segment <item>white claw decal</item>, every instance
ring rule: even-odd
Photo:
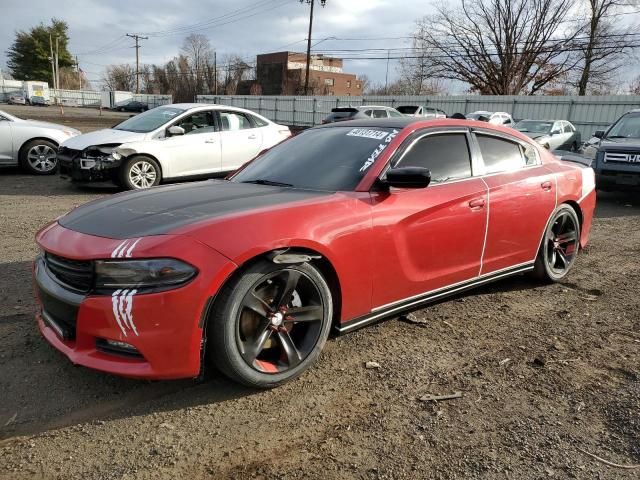
[[[111,258],[131,258],[133,251],[135,247],[141,239],[140,238],[132,242],[132,240],[130,239],[125,240],[118,244],[111,254]]]
[[[136,289],[119,289],[112,293],[112,307],[114,316],[119,327],[126,338],[127,334],[127,330],[131,330],[136,336],[140,336],[135,325],[133,315],[133,308],[134,296],[137,291]]]

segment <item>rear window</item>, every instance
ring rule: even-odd
[[[499,172],[512,171],[516,170],[525,166],[525,160],[520,145],[505,139],[490,136],[480,135],[476,135],[486,169],[486,173],[490,174]]]
[[[331,121],[341,120],[350,118],[356,115],[358,111],[340,111],[338,112],[333,112],[326,117],[326,120]]]

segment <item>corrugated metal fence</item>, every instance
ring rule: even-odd
[[[303,96],[224,96],[198,95],[197,102],[203,103],[214,103],[235,106],[250,109],[274,121],[288,125],[305,126],[317,125],[335,107],[366,105],[381,105],[395,107],[402,105],[423,105],[442,109],[450,115],[456,112],[467,113],[480,110],[509,112],[515,119],[565,119],[571,121],[581,133],[584,138],[589,138],[595,130],[606,127],[624,113],[634,108],[640,108],[640,96],[478,96],[474,95],[460,96],[368,96],[361,97],[341,96],[332,97],[326,96],[307,97]]]

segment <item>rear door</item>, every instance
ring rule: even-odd
[[[0,164],[14,164],[13,150],[12,122],[0,115]]]
[[[231,171],[235,170],[256,156],[262,150],[263,136],[260,128],[256,128],[249,116],[241,112],[219,110],[217,112],[221,135],[221,148],[222,156],[221,163],[223,171]]]
[[[476,277],[479,271],[487,218],[487,188],[481,178],[472,178],[471,156],[468,131],[464,130],[441,129],[418,134],[407,140],[407,145],[399,160],[393,159],[394,166],[420,166],[431,170],[432,180],[428,187],[417,189],[392,189],[387,192],[373,192],[372,212],[375,252],[375,263],[372,298],[374,307],[387,306],[411,297]]]
[[[556,205],[556,182],[554,176],[541,164],[538,153],[534,147],[514,138],[488,131],[477,130],[474,134],[475,140],[474,145],[482,159],[485,172],[483,179],[489,189],[489,219],[481,273],[485,274],[533,262],[540,244],[543,231]]]

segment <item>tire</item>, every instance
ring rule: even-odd
[[[564,204],[557,208],[545,229],[544,235],[535,262],[533,274],[538,280],[546,283],[557,282],[561,280],[567,275],[574,264],[579,250],[580,224],[576,211],[570,205]]]
[[[140,155],[135,155],[125,160],[120,168],[119,175],[119,180],[122,187],[129,190],[139,190],[149,188],[157,185],[161,182],[162,174],[161,169],[157,161],[149,157]]]
[[[577,142],[573,142],[573,143],[570,148],[570,151],[573,152],[578,152],[579,148]]]
[[[220,371],[232,380],[254,388],[272,388],[298,377],[316,361],[329,335],[333,312],[331,291],[321,273],[311,264],[289,265],[275,264],[265,260],[250,266],[229,282],[221,291],[207,325],[208,348],[207,353],[208,360]]]
[[[21,148],[20,155],[20,163],[21,167],[30,173],[38,175],[49,175],[54,174],[57,168],[57,145],[50,141],[42,139],[36,139],[28,142]]]

